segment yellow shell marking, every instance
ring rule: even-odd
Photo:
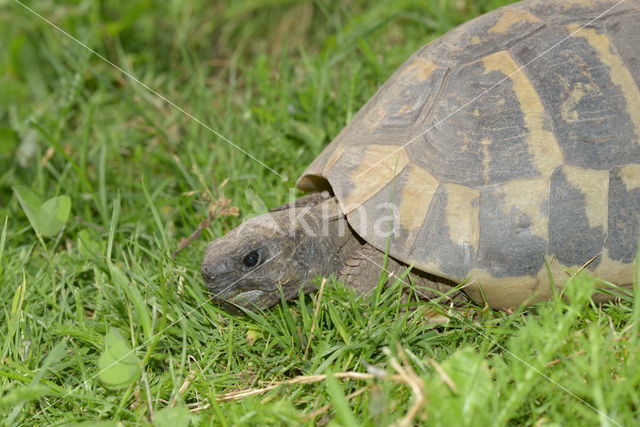
[[[466,293],[477,303],[483,305],[487,303],[493,308],[499,309],[518,306],[526,301],[537,300],[535,297],[535,289],[537,288],[539,281],[537,277],[529,276],[498,278],[494,277],[487,271],[482,269],[474,268],[469,273],[470,280],[468,285],[465,289]]]
[[[409,231],[411,236],[407,245],[409,248],[420,227],[423,223],[436,190],[438,186],[439,182],[436,178],[424,169],[411,163],[408,167],[407,179],[402,190],[399,211],[399,221],[402,228]]]
[[[377,102],[366,115],[364,118],[366,126],[374,128],[377,127],[387,119],[390,111],[394,111],[393,115],[401,115],[416,107],[412,102],[399,108],[395,107],[396,103],[398,98],[402,98],[402,92],[406,89],[407,85],[414,84],[415,82],[427,80],[439,67],[429,59],[417,56],[414,56],[401,70],[396,83],[390,87],[383,97],[379,98]],[[394,107],[390,109],[390,105]]]
[[[516,180],[504,183],[499,186],[503,195],[502,199],[503,203],[500,207],[501,211],[507,216],[512,214],[515,210],[524,214],[529,218],[530,222],[528,229],[532,234],[548,241],[548,213],[545,209],[548,200],[550,184],[547,178],[539,179],[521,180]]]
[[[585,95],[588,95],[596,89],[594,85],[590,83],[577,82],[574,86],[568,93],[566,100],[562,103],[561,112],[561,116],[564,121],[568,123],[575,122],[580,120],[579,113],[576,108]]]
[[[411,62],[407,64],[399,77],[401,79],[406,79],[410,81],[415,81],[415,79],[422,80],[426,80],[432,75],[435,70],[439,68],[435,63],[428,59],[420,56],[415,56]]]
[[[608,202],[609,174],[608,170],[589,170],[578,167],[566,165],[563,169],[566,177],[571,186],[580,190],[581,194],[585,197],[585,211],[591,228],[601,226],[605,232],[608,227]]]
[[[341,202],[343,212],[347,214],[357,208],[373,196],[401,172],[409,162],[405,149],[401,146],[393,145],[369,145],[363,152],[359,160],[359,167],[350,175],[354,184],[354,188]],[[360,151],[361,147],[355,147]],[[351,154],[360,156],[355,153]]]
[[[633,283],[633,264],[624,264],[611,259],[608,254],[608,249],[605,248],[600,255],[600,261],[596,268],[593,270],[593,274],[598,277],[618,285],[623,285]]]
[[[536,17],[528,12],[514,8],[506,8],[493,27],[488,30],[489,33],[506,34],[513,25],[525,22],[542,22]]]
[[[640,165],[632,164],[621,168],[621,178],[628,192],[640,188]]]
[[[527,139],[527,147],[538,169],[544,177],[550,176],[554,169],[563,164],[563,157],[562,152],[555,136],[552,132],[544,129],[546,114],[542,102],[528,78],[507,51],[501,51],[486,57],[482,60],[485,68],[485,72],[498,71],[510,78],[513,90],[517,97],[524,116],[524,121],[529,133]]]
[[[345,149],[344,145],[340,144],[335,148],[326,161],[322,169],[323,174],[331,168],[342,155],[344,153]]]
[[[613,83],[620,87],[627,104],[627,111],[635,128],[635,133],[637,138],[636,143],[640,144],[640,91],[628,69],[624,63],[616,54],[612,53],[612,47],[606,35],[600,34],[595,30],[590,28],[582,28],[577,25],[569,25],[566,30],[572,33],[576,33],[572,36],[583,38],[597,51],[599,59],[610,68],[610,76]]]
[[[470,247],[474,251],[478,249],[479,233],[479,191],[467,188],[461,185],[448,183],[442,186],[447,195],[446,218],[449,231],[449,237],[451,241],[461,246],[465,246]]]
[[[469,274],[470,280],[469,284],[465,289],[468,295],[476,302],[480,304],[487,302],[495,309],[515,307],[522,304],[530,304],[551,298],[551,294],[549,273],[544,266],[536,276],[526,276],[502,278],[493,277],[489,272],[479,269],[472,269]],[[627,289],[632,286],[632,264],[622,264],[608,258],[605,250],[599,265],[592,273],[596,276]],[[556,289],[560,290],[565,287],[571,271],[576,271],[576,268],[568,268],[553,260],[547,260]],[[597,293],[592,297],[596,301],[605,301],[611,298],[602,293]],[[607,288],[603,284],[602,288]]]

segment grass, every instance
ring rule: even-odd
[[[207,241],[237,226],[242,217],[221,216],[173,261],[171,255],[181,238],[191,234],[215,202],[251,214],[258,196],[271,208],[287,200],[294,179],[385,80],[417,48],[451,28],[506,1],[337,1],[249,0],[221,2],[117,0],[107,2],[35,0],[27,5],[265,163],[287,182],[11,0],[0,1],[0,365],[0,418],[5,425],[88,423],[177,425],[352,424],[383,425],[404,421],[434,425],[633,425],[639,422],[640,386],[638,327],[640,299],[596,306],[589,300],[595,281],[584,274],[569,280],[570,304],[559,298],[508,314],[480,308],[442,324],[427,322],[428,303],[406,312],[391,289],[375,300],[359,301],[339,284],[329,280],[322,295],[305,297],[251,317],[230,316],[208,303],[197,268]],[[43,197],[69,196],[73,208],[64,229],[48,237],[36,234],[12,188],[20,184]],[[124,338],[111,346],[135,349],[132,366],[143,374],[120,388],[106,388],[104,380],[116,381],[117,373],[99,376],[99,361],[114,333]],[[226,393],[266,388],[272,381],[286,382],[246,397]]]

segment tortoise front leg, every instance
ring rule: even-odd
[[[385,257],[383,253],[369,244],[364,244],[359,250],[355,251],[351,257],[345,262],[345,266],[341,269],[338,275],[338,280],[343,281],[347,287],[351,288],[359,295],[364,296],[368,295],[375,290],[385,263]],[[427,274],[417,270],[412,270],[403,280],[405,290],[404,294],[414,290],[421,299],[428,300],[438,299],[444,303],[454,302],[454,305],[466,305],[470,300],[466,294],[460,290],[454,290],[457,284],[451,281]],[[387,285],[403,275],[409,267],[405,264],[399,262],[388,256],[386,271],[388,276]]]

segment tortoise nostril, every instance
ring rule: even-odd
[[[214,280],[217,276],[223,275],[231,271],[233,266],[230,261],[222,261],[224,262],[210,263],[204,263],[201,267],[201,274],[205,280],[210,282]]]
[[[204,263],[201,267],[200,272],[205,281],[212,281],[214,277],[210,270],[209,265],[205,264]]]

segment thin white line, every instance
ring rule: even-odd
[[[513,72],[466,103],[423,131],[401,146],[387,155],[377,162],[372,165],[368,168],[356,175],[358,177],[364,174],[398,152],[402,150],[407,146],[426,134],[428,132],[459,112],[463,109],[503,83],[508,80],[514,75],[522,71],[526,67],[572,37],[579,32],[599,19],[604,15],[626,1],[627,0],[621,0],[581,27],[576,30],[572,33],[540,54],[530,61],[523,65]]]
[[[13,0],[18,4],[68,37],[128,77],[208,130],[286,181],[286,178],[203,122],[138,79],[56,25],[35,11],[18,0]],[[465,104],[422,132],[375,164],[363,171],[360,175],[366,172],[416,140],[476,100],[495,88],[526,67],[610,11],[627,0],[622,0],[578,29],[562,40],[540,54],[494,85],[472,99]],[[27,421],[42,413],[47,409],[93,379],[131,354],[144,346],[171,327],[197,310],[224,291],[252,273],[251,271],[216,294],[210,297],[151,337],[108,366],[69,391],[30,417]],[[533,366],[485,334],[480,330],[460,317],[455,316],[458,320],[531,369],[553,384],[578,400],[616,425],[620,424],[560,384],[555,381]],[[390,271],[376,263],[364,254],[363,257],[377,266],[390,273]],[[280,255],[280,253],[266,261],[264,265]],[[401,280],[405,285],[409,285]]]
[[[526,67],[564,42],[600,18],[607,13],[626,1],[622,0],[617,3],[606,10],[593,19],[576,30],[563,39],[546,50],[498,82],[469,101],[417,135],[382,159],[357,175],[360,176],[381,163],[425,134],[487,93],[497,87],[517,73],[521,71]],[[479,329],[453,313],[454,317],[483,337],[491,342],[505,352],[513,357],[560,389],[567,393],[611,422],[619,426],[622,425],[565,387],[554,380],[532,365],[491,338],[485,334]],[[365,255],[361,255],[366,259],[389,274],[393,274],[389,270],[380,265]],[[404,285],[411,286],[399,278],[398,278]]]
[[[159,98],[184,114],[211,132],[267,169],[280,177],[284,181],[288,181],[287,177],[279,173],[220,133],[204,123],[199,119],[158,92],[146,84],[141,81],[133,75],[112,62],[108,59],[79,40],[23,3],[19,0],[14,1],[39,18],[98,57],[141,86]]]
[[[141,348],[145,346],[150,342],[170,328],[200,308],[225,291],[251,274],[255,272],[255,270],[253,270],[244,275],[214,295],[211,296],[191,310],[184,314],[157,333],[140,344],[112,363],[78,385],[74,387],[63,395],[34,414],[25,421],[26,423],[45,411],[58,402],[64,399],[79,388],[87,384],[98,376]],[[264,262],[259,268],[261,268],[283,253],[281,251]]]
[[[621,426],[620,424],[598,409],[578,396],[574,393],[545,374],[541,371],[488,336],[481,330],[472,324],[466,322],[463,318],[459,317],[453,311],[452,314],[455,318],[498,347],[503,351],[507,353],[531,369],[554,385],[567,393],[599,414],[603,416],[616,425]],[[399,278],[398,276],[394,276],[392,272],[377,263],[365,255],[361,255],[370,262],[388,273],[390,277],[394,277],[402,283],[412,288],[412,286]]]

